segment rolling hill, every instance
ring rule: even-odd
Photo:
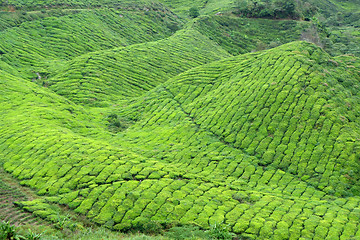
[[[23,22],[19,24],[3,30],[0,37],[0,60],[5,63],[16,68],[22,72],[22,77],[32,79],[42,78],[42,80],[58,71],[65,62],[77,56],[90,52],[115,48],[140,43],[157,40],[170,36],[178,27],[181,23],[178,19],[169,12],[135,10],[99,9],[81,9],[67,12],[56,16],[52,14],[43,13],[41,18]],[[6,13],[11,16],[15,13]]]
[[[231,54],[234,55],[242,54],[250,52],[263,50],[281,45],[289,42],[296,41],[301,39],[301,34],[312,25],[307,22],[288,20],[251,19],[234,17],[235,16],[207,16],[196,19],[192,24],[190,28],[196,29],[201,33],[217,43]]]
[[[2,3],[0,25],[0,166],[23,185],[36,191],[38,198],[32,200],[20,193],[16,206],[49,221],[56,221],[61,206],[99,225],[118,231],[145,230],[151,227],[167,229],[177,225],[195,225],[207,230],[213,224],[223,223],[241,239],[360,239],[359,221],[360,217],[360,103],[359,99],[360,59],[353,55],[332,56],[319,46],[299,40],[307,29],[314,28],[314,22],[287,20],[243,18],[233,14],[213,15],[214,9],[228,9],[235,1],[194,1],[114,1],[110,0],[98,1],[67,0],[61,1],[9,1]],[[184,13],[194,5],[198,6],[203,16],[193,19],[185,18]],[[352,5],[332,1],[327,3],[337,9]],[[0,184],[1,191],[7,184]]]
[[[122,99],[141,95],[172,77],[184,71],[202,64],[230,56],[228,53],[207,38],[196,31],[192,30],[180,31],[169,38],[158,41],[132,45],[128,47],[120,48],[116,48],[106,51],[93,52],[76,58],[68,62],[61,73],[49,79],[48,83],[50,89],[78,103],[91,103],[94,105],[105,104],[101,102],[107,99],[110,104]]]
[[[357,154],[359,133],[358,119],[359,115],[358,96],[352,94],[359,77],[354,71],[349,71],[346,62],[333,60],[319,48],[307,43],[295,42],[272,50],[233,57],[189,70],[155,88],[125,107],[119,108],[116,113],[121,117],[134,120],[133,125],[116,135],[104,135],[102,126],[91,122],[92,116],[83,109],[35,84],[3,73],[2,96],[8,96],[2,102],[2,124],[12,127],[2,132],[2,151],[5,169],[22,180],[22,184],[38,189],[38,193],[53,196],[51,201],[65,204],[96,222],[121,230],[145,224],[149,219],[169,224],[174,221],[185,223],[193,222],[205,228],[210,224],[223,221],[231,226],[232,231],[253,238],[287,238],[296,239],[301,236],[324,237],[348,236],[356,234],[359,197]],[[342,82],[334,76],[346,76],[348,81]],[[53,212],[45,209],[41,213],[43,217]],[[342,109],[343,104],[348,104],[352,111]],[[22,203],[31,210],[31,203]],[[97,138],[94,134],[102,134],[102,139]]]

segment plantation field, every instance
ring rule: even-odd
[[[109,49],[145,42],[161,39],[170,36],[175,30],[180,23],[171,13],[163,13],[152,11],[146,14],[142,11],[132,11],[111,9],[109,10],[96,9],[89,11],[77,11],[58,16],[50,16],[30,21],[25,21],[18,26],[5,29],[1,32],[0,39],[0,60],[22,72],[21,76],[30,79],[42,78],[42,80],[60,69],[64,62],[80,55],[90,52]]]
[[[180,31],[169,38],[159,41],[133,45],[123,48],[117,48],[106,51],[102,51],[94,52],[78,57],[67,63],[62,72],[49,80],[49,87],[58,94],[66,96],[69,99],[78,103],[90,103],[94,105],[104,104],[102,101],[106,100],[111,103],[122,98],[135,97],[145,93],[159,84],[164,82],[171,77],[199,65],[230,56],[228,53],[207,38],[196,31],[192,30]]]
[[[232,8],[236,1],[138,1],[84,1],[80,0],[48,1],[9,1],[1,3],[0,22],[0,194],[0,220],[8,220],[15,224],[32,223],[54,225],[63,231],[66,217],[62,212],[65,207],[77,218],[68,227],[74,233],[89,222],[114,230],[154,233],[162,232],[171,239],[177,226],[192,229],[204,238],[214,231],[214,226],[225,226],[240,239],[360,239],[360,101],[359,97],[360,65],[356,44],[358,37],[356,23],[342,22],[338,26],[332,25],[330,37],[324,37],[327,28],[317,19],[310,21],[244,18],[230,12],[218,15],[213,13]],[[310,30],[314,31],[322,42],[329,38],[333,43],[320,47],[300,39]],[[195,5],[202,15],[194,19],[187,18],[188,10]],[[333,1],[332,7],[345,10],[357,2],[341,3]],[[36,192],[37,196],[29,197],[29,188]],[[330,8],[319,14],[333,14]],[[351,39],[345,49],[339,45]],[[22,186],[13,184],[16,179]]]
[[[22,184],[38,189],[38,193],[52,196],[51,201],[66,204],[77,212],[85,215],[98,223],[121,230],[145,224],[148,220],[187,223],[193,222],[205,228],[210,224],[223,221],[231,226],[232,231],[251,237],[298,238],[302,236],[325,237],[357,235],[359,191],[357,170],[358,128],[351,126],[359,120],[356,111],[343,111],[341,107],[346,101],[353,109],[358,109],[357,96],[352,94],[357,75],[352,72],[347,72],[349,81],[341,84],[325,74],[325,69],[335,75],[346,72],[346,63],[339,62],[339,67],[321,50],[313,45],[302,43],[294,43],[273,50],[231,58],[186,72],[157,87],[127,107],[118,109],[119,116],[136,121],[131,127],[115,136],[102,134],[102,140],[90,136],[102,131],[102,126],[91,123],[91,116],[85,110],[32,83],[4,74],[3,79],[12,79],[2,83],[2,96],[12,96],[2,103],[2,121],[12,126],[2,133],[2,151],[5,169],[22,180]],[[37,209],[39,204],[24,202],[28,210]],[[51,217],[52,212],[46,210],[46,204],[41,213],[42,217]],[[270,102],[271,96],[274,92],[277,97]],[[344,98],[338,93],[346,93],[348,97]],[[299,103],[294,104],[293,98],[298,98]],[[221,120],[216,120],[221,116],[227,116]]]
[[[123,8],[132,8],[130,9],[136,8],[140,9],[144,8],[148,8],[152,6],[161,9],[161,4],[157,1],[141,0],[137,0],[136,2],[129,0],[122,0],[118,1],[108,0],[97,1],[93,0],[59,0],[55,1],[47,0],[38,1],[28,0],[7,0],[9,1],[4,1],[0,3],[4,10],[12,10],[12,8],[24,10],[42,9],[55,8],[98,8],[102,7]]]
[[[230,16],[208,16],[198,19],[192,24],[192,28],[196,29],[201,33],[217,43],[223,48],[233,55],[235,55],[272,48],[289,42],[299,40],[301,37],[301,33],[311,26],[308,22],[301,22],[289,20],[276,20],[254,19],[238,18]]]

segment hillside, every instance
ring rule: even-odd
[[[55,225],[64,208],[77,218],[74,233],[90,223],[119,231],[138,231],[157,233],[179,226],[193,225],[206,230],[221,223],[241,239],[360,239],[360,101],[359,97],[360,61],[358,57],[356,7],[357,1],[298,1],[296,7],[309,4],[318,8],[311,17],[303,15],[292,17],[262,17],[246,14],[238,9],[240,1],[189,1],[185,0],[137,1],[94,1],[72,0],[51,1],[9,0],[0,3],[0,201],[0,220],[8,220],[21,225],[23,217],[36,224]],[[201,15],[195,18],[187,16],[191,7],[197,7]],[[259,1],[259,6],[277,6],[275,1]],[[310,35],[320,46],[302,40]],[[345,17],[335,25],[334,19]],[[347,42],[346,49],[340,45]]]
[[[144,14],[144,11],[121,10],[111,9],[108,10],[102,9],[81,10],[71,11],[55,16],[51,14],[44,13],[41,18],[23,22],[18,25],[2,30],[0,37],[0,61],[4,62],[22,72],[21,76],[30,79],[42,78],[42,80],[60,69],[65,62],[77,56],[90,52],[109,49],[126,46],[133,44],[157,40],[167,37],[174,33],[180,23],[178,19],[170,13],[165,13],[154,11]],[[11,16],[14,13],[6,13]]]
[[[131,127],[115,136],[103,135],[101,140],[91,136],[101,132],[101,125],[91,123],[92,116],[84,110],[36,85],[3,73],[2,82],[2,125],[12,126],[2,133],[2,157],[5,161],[3,168],[22,180],[22,184],[38,189],[38,193],[56,197],[52,201],[65,204],[101,224],[122,230],[144,224],[148,219],[168,222],[177,221],[184,223],[193,222],[206,228],[210,224],[223,221],[231,226],[232,231],[253,238],[282,237],[296,239],[301,236],[323,237],[350,236],[356,234],[358,218],[356,213],[360,199],[359,195],[357,155],[359,132],[359,109],[355,86],[359,78],[345,63],[336,62],[320,49],[311,44],[296,42],[269,51],[250,54],[231,58],[188,71],[155,88],[128,106],[117,111],[118,116],[135,121]],[[341,82],[336,76],[347,76],[347,82]],[[341,109],[346,103],[353,111]],[[298,99],[296,105],[292,99]]]
[[[151,0],[152,1],[146,0],[137,0],[136,2],[129,0],[122,0],[118,1],[108,0],[97,1],[93,0],[56,0],[58,1],[46,0],[41,1],[25,0],[20,1],[14,0],[9,0],[1,2],[2,9],[11,10],[11,8],[26,10],[57,8],[67,9],[76,8],[86,8],[107,7],[116,8],[141,9],[145,7],[147,8],[154,7],[161,9],[165,8],[157,1]]]
[[[116,48],[106,51],[93,52],[76,58],[68,62],[61,73],[49,79],[48,83],[50,89],[78,103],[90,103],[94,105],[101,105],[105,99],[110,103],[129,97],[135,97],[144,93],[174,76],[184,71],[202,64],[230,56],[227,52],[196,31],[190,30],[188,31],[180,31],[169,38],[159,41],[133,45],[123,48]]]
[[[301,39],[301,34],[312,25],[307,22],[300,22],[292,20],[279,20],[257,19],[240,18],[232,16],[205,16],[197,19],[192,23],[191,28],[198,30],[199,32],[208,37],[220,45],[223,49],[227,50],[230,54],[235,55],[272,48],[289,42],[296,41]]]
[[[263,17],[272,18],[276,16],[281,18],[281,14],[290,14],[286,16],[308,17],[312,18],[311,14],[318,11],[329,16],[337,12],[347,11],[350,12],[355,12],[359,10],[359,0],[353,0],[344,1],[338,0],[309,0],[295,1],[291,0],[287,1],[279,0],[240,0],[236,1],[232,0],[224,0],[220,1],[214,0],[197,0],[193,1],[185,0],[159,0],[164,4],[177,13],[184,14],[192,7],[199,9],[200,13],[206,15],[211,15],[220,12],[224,13],[230,11],[234,11],[249,14],[255,17]],[[284,12],[289,11],[288,13]]]
[[[219,43],[233,54],[243,53],[255,50],[261,50],[278,46],[287,42],[301,39],[312,42],[322,47],[333,56],[344,54],[353,54],[359,57],[360,53],[359,47],[360,43],[359,34],[360,8],[360,4],[359,0],[342,1],[338,0],[303,0],[299,1],[265,0],[242,0],[234,1],[230,0],[222,1],[211,0],[207,1],[199,0],[195,1],[181,0],[162,0],[173,11],[183,16],[189,16],[189,9],[193,8],[198,9],[200,16],[205,18],[196,22],[202,30],[213,36],[215,41]],[[239,19],[238,16],[245,17]]]

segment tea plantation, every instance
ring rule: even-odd
[[[136,44],[123,48],[116,48],[106,51],[99,51],[83,55],[68,62],[61,73],[55,76],[49,80],[49,87],[58,94],[63,95],[76,102],[81,103],[90,103],[98,105],[104,100],[108,100],[110,103],[122,98],[139,96],[172,77],[184,71],[200,65],[206,63],[226,57],[231,55],[197,31],[191,30],[185,31],[181,30],[174,35],[166,39],[142,44]]]
[[[1,61],[23,72],[22,76],[28,75],[27,78],[36,78],[40,77],[45,78],[50,74],[59,70],[65,61],[86,53],[103,50],[161,39],[170,36],[181,23],[177,18],[170,13],[166,13],[154,11],[144,13],[143,11],[122,10],[110,9],[109,10],[99,9],[89,10],[86,9],[67,12],[60,12],[58,16],[54,16],[54,13],[46,13],[42,14],[40,19],[36,19],[31,21],[25,21],[18,26],[4,29],[1,33],[0,40]],[[11,15],[16,15],[16,13],[8,13]]]
[[[203,15],[194,19],[183,16],[192,5],[187,1],[85,1],[79,0],[53,1],[9,1],[1,3],[0,25],[0,166],[22,185],[37,192],[35,200],[9,186],[0,175],[0,201],[13,192],[20,217],[0,213],[0,220],[11,220],[21,225],[22,210],[32,213],[29,218],[39,217],[50,222],[56,222],[63,207],[95,224],[119,231],[146,231],[150,228],[168,229],[174,226],[195,225],[205,230],[222,223],[240,239],[360,239],[360,59],[352,54],[332,56],[319,46],[300,40],[303,33],[314,26],[314,22],[244,18],[231,13],[213,16],[211,8],[227,9],[236,2],[204,1],[193,2]],[[331,6],[341,7],[339,0]],[[0,209],[8,203],[0,202]]]

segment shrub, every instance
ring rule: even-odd
[[[195,7],[193,7],[189,9],[189,15],[191,18],[195,18],[199,16],[200,15],[199,10]]]
[[[153,220],[147,221],[146,219],[142,219],[142,220],[134,224],[134,225],[133,229],[138,231],[142,233],[156,235],[156,234],[160,234],[163,230],[163,227],[159,221],[151,221]]]
[[[114,113],[113,113],[109,115],[108,115],[106,120],[108,121],[108,126],[109,130],[115,133],[118,132],[122,131],[128,128],[133,122],[130,120],[126,118],[121,117]]]
[[[76,228],[76,224],[72,221],[72,217],[69,215],[61,215],[58,213],[55,220],[55,228],[59,229],[60,230],[68,229],[73,230]]]
[[[169,238],[172,239],[177,240],[196,239],[208,239],[209,237],[208,233],[200,229],[196,226],[186,225],[184,226],[179,226],[171,228],[168,232],[164,233],[164,236]]]
[[[34,232],[30,229],[28,229],[28,232],[25,236],[26,239],[29,240],[40,240],[42,236],[42,233],[39,234],[39,233]]]
[[[0,222],[0,240],[16,240],[25,239],[24,237],[18,234],[18,228],[12,225],[8,222]]]
[[[223,240],[230,239],[234,239],[232,238],[236,235],[228,231],[228,229],[227,226],[222,223],[216,223],[213,225],[211,225],[210,229],[208,232],[211,239],[225,239]]]

